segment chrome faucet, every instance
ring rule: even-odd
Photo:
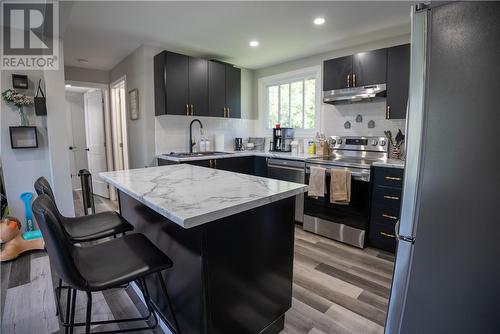
[[[204,133],[203,125],[199,119],[194,119],[190,122],[189,129],[189,153],[193,153],[193,145],[194,147],[196,143],[193,141],[192,136],[192,126],[194,122],[198,122],[200,126],[200,134],[203,135]]]

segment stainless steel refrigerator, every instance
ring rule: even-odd
[[[429,6],[418,5],[412,7],[412,18],[410,93],[407,121],[407,154],[396,264],[385,333],[500,333],[500,83],[500,2],[443,2]]]

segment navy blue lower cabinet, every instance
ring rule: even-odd
[[[369,230],[368,235],[368,244],[373,247],[391,252],[395,252],[397,244],[395,233],[395,226],[400,217],[401,201],[404,169],[380,167],[372,167],[373,180],[371,209]]]

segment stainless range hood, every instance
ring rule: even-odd
[[[323,102],[326,103],[333,104],[340,103],[357,102],[378,97],[382,97],[385,96],[386,84],[382,84],[370,85],[360,87],[356,87],[341,89],[326,91],[323,92]]]

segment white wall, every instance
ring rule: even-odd
[[[217,134],[224,134],[224,150],[234,150],[234,138],[237,137],[247,138],[253,135],[256,121],[244,119],[231,119],[208,117],[194,117],[165,115],[156,117],[156,153],[159,154],[174,152],[187,152],[189,149],[189,124],[195,118],[200,119],[204,127],[205,131],[204,137],[211,141],[211,150],[215,149],[215,143],[214,136]],[[193,136],[198,143],[201,137],[198,124],[193,124]]]
[[[38,117],[34,115],[34,107],[23,108],[28,117],[30,125],[37,126],[39,148],[31,149],[11,149],[9,130],[9,126],[20,126],[20,120],[16,108],[6,104],[2,98],[1,107],[1,155],[3,175],[5,183],[5,187],[10,211],[10,215],[17,217],[24,222],[25,211],[19,195],[24,192],[32,192],[35,197],[35,192],[33,186],[35,180],[40,176],[45,176],[51,183],[50,161],[48,143],[47,121],[45,117]],[[33,88],[37,80],[42,77],[41,71],[8,71],[2,70],[1,79],[1,91],[12,88],[11,81],[11,77],[12,73],[28,75],[30,80],[29,87],[30,89],[24,93],[28,95],[33,95]]]
[[[35,116],[33,107],[25,108],[31,125],[37,126],[39,143],[39,148],[22,150],[10,148],[9,126],[19,126],[19,118],[12,107],[8,105],[2,100],[0,117],[1,137],[1,157],[3,173],[8,201],[11,214],[24,220],[24,209],[19,198],[20,193],[28,191],[34,193],[33,183],[40,176],[45,176],[53,186],[58,206],[62,213],[69,216],[74,215],[74,207],[72,198],[68,150],[67,119],[64,89],[64,80],[62,44],[60,40],[60,70],[42,71],[37,70],[21,71],[1,71],[1,92],[12,87],[11,75],[15,73],[28,75],[30,81],[29,90],[24,94],[33,95],[34,86],[39,78],[43,78],[46,86],[46,92],[48,116]]]
[[[128,98],[128,91],[137,88],[139,93],[139,102],[140,112],[138,120],[130,120],[127,107],[127,121],[129,156],[129,162],[130,168],[136,168],[148,166],[152,163],[154,155],[154,108],[153,75],[153,57],[156,51],[155,47],[142,46],[135,50],[111,70],[110,81],[112,83],[124,76],[126,77],[126,93]]]

